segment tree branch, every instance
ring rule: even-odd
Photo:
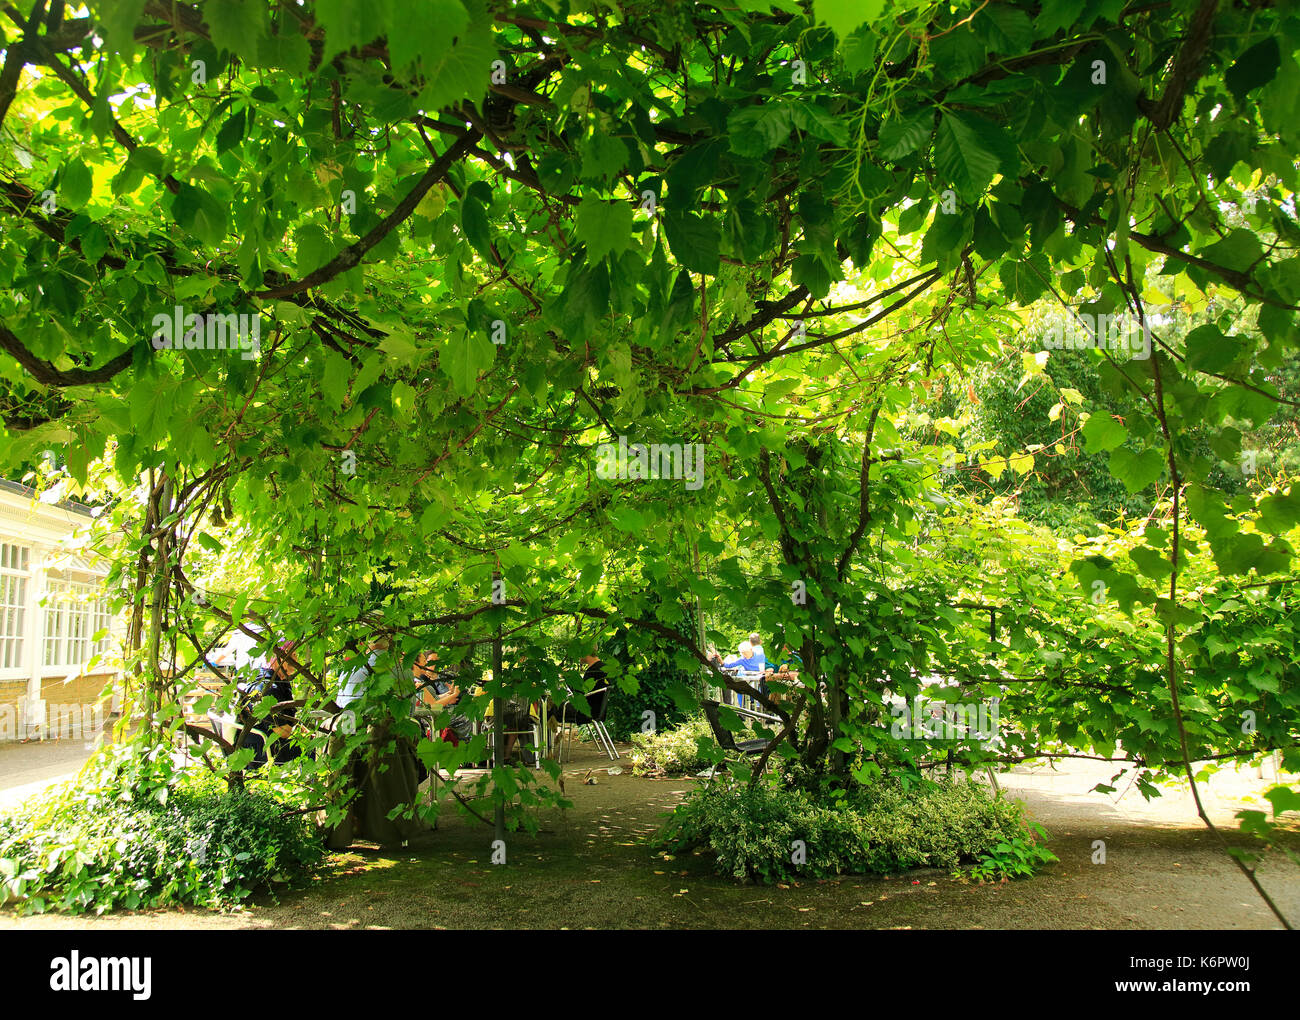
[[[357,266],[368,251],[380,242],[395,228],[407,219],[427,192],[446,176],[452,165],[469,151],[481,136],[477,131],[469,131],[449,148],[426,172],[395,209],[364,237],[343,250],[329,262],[301,279],[257,294],[260,298],[275,299],[287,297],[320,285]]]

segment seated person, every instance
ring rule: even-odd
[[[381,654],[388,649],[389,643],[387,637],[377,636],[368,643],[366,657],[362,660],[357,660],[352,669],[341,675],[340,689],[333,700],[340,709],[346,710],[351,705],[360,700],[365,692],[370,678],[375,671]]]
[[[503,715],[504,735],[504,760],[508,763],[519,737],[531,735],[541,716],[541,701],[529,702],[518,696],[505,698]],[[507,669],[521,669],[528,663],[528,671],[535,675],[553,669],[544,659],[531,663],[526,655],[519,653]],[[531,765],[535,763],[532,751],[523,748],[521,743],[520,763]],[[490,702],[485,718],[491,720],[494,713],[494,707]],[[551,729],[557,725],[555,718],[550,718],[549,722]]]
[[[245,684],[239,684],[238,688],[245,697],[239,715],[241,725],[247,730],[243,746],[254,750],[254,757],[249,767],[255,769],[272,759],[279,763],[287,762],[301,755],[301,749],[290,743],[289,739],[296,721],[296,708],[273,709],[269,715],[257,720],[252,713],[253,707],[265,697],[272,697],[278,702],[292,702],[294,697],[290,678],[297,672],[288,659],[299,642],[283,642],[275,648],[270,667],[259,669],[256,679]]]
[[[255,637],[247,633],[242,629],[236,628],[224,645],[213,648],[207,657],[208,664],[230,672],[236,672],[247,667],[255,671],[270,668],[270,663],[266,656],[254,654],[257,647],[266,637]]]
[[[774,669],[769,663],[766,675],[768,679],[775,679],[788,688],[794,688],[797,695],[800,682],[799,673],[802,668],[802,657],[787,644],[782,646],[778,663]],[[772,697],[779,702],[787,692],[786,688],[772,692]]]
[[[739,655],[731,657],[722,664],[725,669],[738,669],[750,673],[763,673],[764,661],[754,656],[753,645],[747,640],[743,640],[738,647]],[[736,693],[736,705],[741,705],[743,695]],[[758,682],[761,691],[763,686],[763,682],[760,678]]]
[[[591,689],[595,690],[601,687],[607,687],[609,682],[601,660],[593,649],[592,653],[582,658],[581,662],[586,668],[583,675],[584,680],[593,681]]]
[[[591,714],[583,712],[576,704],[566,703],[555,708],[552,718],[558,722],[585,724],[593,720],[604,721],[604,714],[605,703],[609,695],[609,681],[601,660],[593,649],[591,654],[581,657],[580,662],[584,667],[582,688]]]
[[[413,670],[417,682],[420,686],[421,703],[435,711],[456,706],[463,694],[454,681],[454,673],[450,671],[439,671],[437,667],[438,654],[434,652],[421,652],[417,656]],[[442,730],[440,736],[457,747],[461,741],[468,740],[472,733],[472,725],[469,718],[459,713],[452,713],[449,726]]]
[[[790,646],[787,644],[782,646],[779,660],[774,667],[770,661],[767,666],[766,672],[770,675],[774,673],[781,674],[795,674],[797,679],[797,673],[802,667],[802,660],[800,655],[792,650]]]
[[[763,660],[754,656],[753,647],[749,641],[745,640],[740,642],[738,649],[739,654],[724,661],[723,666],[728,669],[737,668],[750,672],[763,672]]]

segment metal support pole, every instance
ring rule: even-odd
[[[501,626],[498,621],[492,647],[494,686],[498,689],[493,702],[493,730],[494,764],[497,769],[505,766],[504,716],[505,702],[501,695],[501,685],[503,681],[502,648],[502,639]],[[498,797],[494,809],[494,839],[504,842],[506,829],[504,803]],[[500,579],[500,572],[495,570],[493,576],[494,582]]]

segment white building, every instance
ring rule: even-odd
[[[104,587],[105,565],[76,550],[75,538],[91,523],[91,510],[73,501],[44,502],[29,487],[0,478],[0,740],[64,737],[91,740],[99,733],[112,707],[112,694],[119,679],[110,634],[117,628]]]

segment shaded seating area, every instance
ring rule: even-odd
[[[702,707],[714,738],[724,751],[754,759],[760,758],[775,741],[764,738],[746,738],[737,740],[732,731],[722,725],[720,714],[720,705],[717,700],[702,700]],[[751,718],[764,723],[781,722],[778,717],[743,708],[728,706],[729,710],[742,717]],[[716,764],[710,772],[710,779],[716,771]]]

